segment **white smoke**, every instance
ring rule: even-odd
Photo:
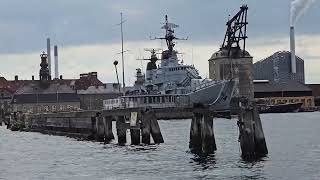
[[[291,3],[290,21],[290,26],[294,26],[295,24],[298,20],[303,14],[310,6],[315,0],[293,0]]]

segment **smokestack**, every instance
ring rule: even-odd
[[[291,59],[291,71],[292,73],[296,73],[296,63],[295,48],[295,35],[294,28],[292,25],[290,28],[290,43]]]
[[[48,64],[49,74],[51,77],[51,49],[50,38],[47,38],[47,58],[48,56],[47,60],[48,58]]]
[[[59,75],[58,60],[58,48],[56,44],[54,47],[54,59],[55,63],[54,61],[55,65],[55,79],[59,79]]]

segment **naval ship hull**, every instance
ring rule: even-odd
[[[204,88],[195,91],[188,94],[191,103],[201,104],[209,106],[212,110],[216,111],[225,110],[230,110],[230,103],[234,89],[235,85],[235,81],[229,80],[231,81],[225,81],[219,82],[214,85]]]
[[[110,99],[104,101],[104,109],[113,109],[134,108],[151,107],[156,109],[163,108],[180,108],[193,106],[195,104],[201,104],[208,107],[213,111],[223,111],[230,110],[230,103],[234,88],[235,84],[234,81],[223,81],[219,82],[215,82],[214,84],[204,86],[197,89],[190,93],[186,94],[166,94],[150,95],[152,94],[139,95],[123,96],[116,99]]]

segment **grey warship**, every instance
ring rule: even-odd
[[[165,30],[165,37],[155,38],[156,39],[165,40],[168,49],[161,52],[161,56],[159,59],[156,53],[158,49],[146,49],[151,52],[151,58],[142,60],[148,60],[145,74],[142,73],[141,68],[137,69],[136,78],[137,78],[134,84],[130,89],[126,89],[125,95],[115,99],[104,100],[104,108],[107,109],[132,108],[141,107],[164,108],[184,107],[193,105],[194,104],[202,104],[208,106],[213,110],[228,110],[235,84],[234,80],[221,80],[217,81],[209,79],[202,79],[197,69],[192,65],[183,64],[183,63],[178,57],[179,52],[174,49],[176,40],[186,40],[188,39],[177,38],[174,34],[174,29],[180,26],[168,22],[168,17],[165,15],[165,24],[160,28]]]

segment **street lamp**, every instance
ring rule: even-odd
[[[118,62],[116,59],[113,63],[115,67],[116,74],[117,80],[118,85],[119,93],[121,92],[120,89],[120,85],[119,81],[117,68]],[[125,92],[124,90],[123,93]],[[125,94],[124,93],[124,95],[125,95]]]

